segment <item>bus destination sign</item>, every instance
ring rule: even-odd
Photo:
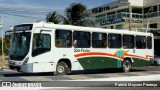
[[[19,25],[15,26],[13,30],[15,31],[19,31],[32,30],[33,24],[21,24],[23,25]]]

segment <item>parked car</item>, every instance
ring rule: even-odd
[[[154,56],[153,65],[156,66],[160,65],[160,56],[155,56],[157,55]]]

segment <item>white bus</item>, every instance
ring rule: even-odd
[[[37,23],[23,24],[14,26],[12,33],[10,42],[9,57],[9,65],[10,69],[15,69],[19,71],[30,73],[34,73],[51,72],[58,74],[67,74],[72,71],[81,70],[97,69],[114,68],[121,68],[125,72],[129,72],[132,67],[147,66],[151,64],[154,56],[153,34],[149,33],[136,32],[132,31],[122,30],[107,29],[99,28],[84,27],[68,25],[58,25],[58,24],[39,22],[41,23]]]

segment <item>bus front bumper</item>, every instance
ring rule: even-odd
[[[22,62],[21,61],[9,60],[8,59],[8,63],[9,69],[14,70],[19,72],[21,68]]]
[[[19,66],[17,66],[9,65],[9,69],[14,70],[20,72],[21,67]]]

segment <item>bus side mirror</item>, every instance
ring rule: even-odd
[[[9,40],[11,38],[11,33],[12,31],[7,31],[5,32],[5,37],[4,37],[4,40],[6,43],[9,43]],[[9,33],[9,34],[8,33]],[[8,34],[8,35],[7,35]]]

